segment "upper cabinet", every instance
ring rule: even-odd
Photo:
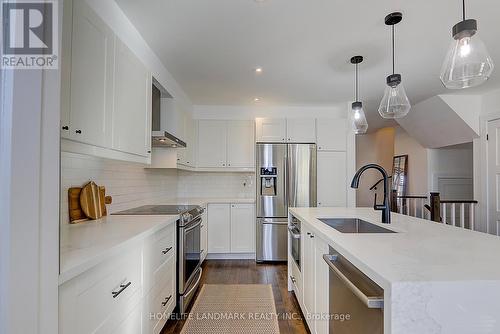
[[[296,119],[286,119],[287,128],[287,141],[295,143],[316,143],[316,123],[315,119],[311,118],[307,118],[303,119],[300,118]]]
[[[115,37],[112,30],[89,8],[84,1],[74,1],[72,27],[68,31],[72,32],[72,45],[70,73],[70,98],[69,109],[63,110],[69,117],[62,117],[67,123],[62,125],[62,136],[79,142],[107,148],[111,143],[110,133],[111,117],[111,111],[113,107],[113,79],[115,44]]]
[[[71,47],[71,52],[62,52],[61,127],[61,136],[68,140],[61,143],[62,150],[136,162],[150,163],[151,139],[151,74],[144,64],[138,58],[114,33],[89,6],[86,1],[73,1],[73,16],[65,15],[63,25],[63,49]]]
[[[347,123],[345,119],[316,119],[317,138],[317,142],[318,150],[331,151],[346,151],[347,131]]]
[[[115,85],[114,104],[112,120],[112,132],[113,136],[112,145],[113,149],[125,152],[144,156],[148,156],[151,150],[151,133],[149,129],[151,128],[151,106],[152,88],[151,75],[147,69],[137,57],[132,52],[127,46],[117,39],[116,45],[115,68]]]
[[[286,119],[257,118],[255,122],[256,134],[256,142],[286,142]]]
[[[229,168],[233,169],[242,168],[254,168],[254,125],[253,121],[236,121],[214,120],[198,120],[198,151],[197,168]]]
[[[227,121],[227,167],[253,167],[255,159],[254,154],[255,149],[254,134],[254,121]]]
[[[306,143],[316,143],[316,123],[314,118],[281,119],[263,118],[257,118],[255,124],[256,142],[269,142],[267,143],[277,142]]]
[[[199,120],[198,137],[198,167],[226,167],[227,160],[226,151],[227,139],[226,126],[226,121],[212,120]]]

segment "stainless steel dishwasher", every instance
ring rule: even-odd
[[[322,255],[329,267],[329,311],[330,315],[329,326],[329,334],[383,334],[383,308],[384,304],[383,293],[383,289],[374,282],[332,248],[331,246],[328,254]]]

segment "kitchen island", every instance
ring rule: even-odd
[[[317,243],[322,242],[332,248],[383,289],[384,302],[383,317],[384,333],[398,334],[449,333],[500,333],[500,327],[500,241],[498,237],[408,216],[392,213],[392,224],[382,224],[380,212],[369,208],[290,208],[290,221],[294,217],[300,221],[303,241],[305,231],[315,237]],[[321,252],[313,252],[315,258],[304,258],[304,252],[309,246],[301,247],[301,272],[297,272],[293,258],[289,254],[289,290],[294,290],[303,310],[311,293],[316,293],[316,308],[310,306],[303,314],[325,311],[325,302],[323,296],[328,290],[328,278],[315,279],[314,292],[307,291],[307,277],[312,276],[307,270],[316,270],[316,274],[321,275],[328,271],[328,267],[320,261]],[[322,222],[319,218],[359,218],[397,233],[342,233]],[[319,333],[329,327],[319,321],[308,321],[311,331]],[[314,267],[305,262],[314,262]]]

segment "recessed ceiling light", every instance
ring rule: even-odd
[[[254,0],[255,2],[260,3],[267,1],[265,0]]]
[[[262,67],[256,67],[255,70],[256,75],[257,74],[261,74],[263,71]]]
[[[260,102],[261,100],[261,98],[257,97],[256,96],[253,100],[255,101],[253,102]]]

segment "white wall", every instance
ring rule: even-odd
[[[91,180],[98,184],[106,187],[106,194],[112,196],[114,202],[107,207],[110,213],[126,209],[170,199],[177,198],[178,184],[177,169],[145,169],[144,165],[105,159],[75,153],[61,152],[61,225],[69,222],[68,206],[68,187],[80,187]]]
[[[428,160],[427,162],[428,149],[424,148],[419,142],[412,137],[401,127],[396,127],[395,130],[394,151],[394,155],[408,155],[408,176],[407,195],[428,195]]]
[[[249,173],[203,173],[179,171],[178,196],[182,198],[210,197],[215,198],[255,198],[255,173]]]

